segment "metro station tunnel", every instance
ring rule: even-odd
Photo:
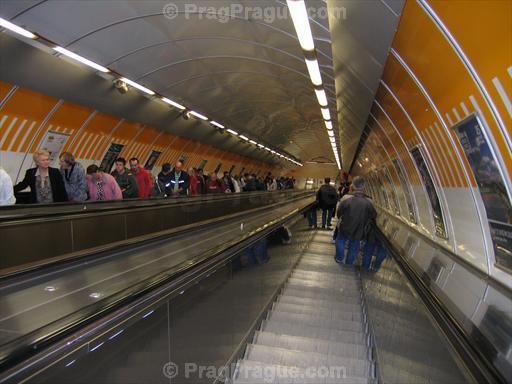
[[[512,383],[512,0],[0,0],[0,383],[78,383],[309,384]]]

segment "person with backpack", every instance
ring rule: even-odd
[[[331,222],[337,202],[337,192],[335,188],[330,184],[331,179],[327,177],[324,179],[324,183],[319,189],[316,196],[318,208],[322,209],[322,229],[326,229],[326,224],[328,229],[332,229]]]
[[[352,180],[352,194],[344,196],[339,205],[337,210],[338,224],[338,231],[336,241],[336,254],[335,258],[337,263],[343,263],[344,259],[346,265],[353,265],[360,248],[361,240],[365,240],[371,227],[375,221],[377,213],[370,198],[364,194],[365,178],[358,176]],[[345,245],[348,241],[348,250],[345,261]]]

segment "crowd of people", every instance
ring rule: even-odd
[[[182,161],[178,160],[173,167],[168,163],[163,164],[161,171],[155,178],[140,164],[138,158],[131,158],[128,163],[123,157],[116,158],[113,173],[107,173],[94,164],[90,165],[85,169],[68,151],[59,155],[60,168],[50,167],[50,153],[45,150],[38,150],[33,155],[35,166],[27,170],[22,181],[13,186],[12,182],[8,174],[0,167],[0,205],[10,205],[16,202],[15,195],[29,187],[28,203],[40,203],[97,201],[160,197],[195,196],[210,194],[231,193],[293,189],[295,185],[295,179],[287,177],[276,178],[270,172],[264,177],[259,177],[255,174],[233,175],[229,172],[205,174],[202,168],[192,168],[187,172]]]
[[[362,263],[362,267],[368,270],[377,271],[386,256],[386,250],[377,235],[376,226],[377,213],[370,197],[364,193],[365,181],[364,177],[356,176],[350,184],[347,175],[342,181],[338,191],[332,186],[330,178],[325,178],[324,183],[316,193],[316,202],[307,213],[308,222],[311,229],[317,229],[317,209],[322,210],[321,229],[332,229],[331,222],[336,210],[338,222],[333,234],[333,240],[336,246],[335,262],[353,266],[362,245],[364,244]]]

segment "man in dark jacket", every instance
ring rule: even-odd
[[[336,241],[336,262],[341,263],[344,259],[345,242],[349,240],[349,247],[345,263],[349,266],[353,264],[360,248],[360,242],[367,237],[368,229],[375,220],[377,215],[376,211],[370,198],[363,193],[365,182],[364,178],[358,176],[353,179],[352,184],[352,194],[346,196],[340,202],[337,213],[338,219],[338,235]]]
[[[174,168],[169,175],[170,179],[171,187],[170,191],[173,196],[187,196],[187,193],[190,183],[188,172],[182,171],[183,165],[182,161],[178,160],[175,164]]]
[[[325,229],[327,224],[328,229],[331,229],[331,221],[337,202],[337,193],[335,188],[330,185],[330,178],[325,178],[324,183],[317,192],[317,196],[316,197],[318,206],[322,211],[322,229]]]
[[[243,189],[244,191],[248,192],[252,192],[257,190],[256,180],[255,179],[255,175],[253,174],[246,174],[246,183]]]
[[[139,192],[137,182],[135,178],[131,172],[126,168],[126,160],[121,157],[115,160],[115,170],[111,174],[115,179],[119,186],[121,190],[123,195],[123,199],[134,198],[139,198]]]
[[[171,196],[173,191],[171,179],[172,180],[171,172],[172,174],[171,164],[167,163],[164,163],[160,172],[157,177],[157,183],[155,183],[154,191],[153,195],[162,197]]]

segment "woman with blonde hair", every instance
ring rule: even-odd
[[[14,186],[14,192],[16,193],[21,191],[28,187],[30,188],[30,203],[43,203],[64,202],[68,200],[64,182],[59,169],[55,168],[49,166],[50,162],[50,153],[46,150],[42,149],[34,152],[33,157],[36,167],[28,169],[23,180]]]

